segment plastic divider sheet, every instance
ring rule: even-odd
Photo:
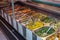
[[[23,26],[23,35],[25,39],[26,37],[26,27]]]
[[[1,11],[3,19],[4,18],[4,14],[2,9]]]
[[[7,21],[9,24],[9,17],[8,16],[10,15],[6,14],[7,16]]]
[[[37,40],[37,36],[33,33],[32,38],[32,40]]]
[[[11,22],[11,17],[8,15],[9,24],[12,25]]]
[[[5,20],[5,15],[6,14],[2,13],[2,16]]]
[[[19,22],[18,24],[18,31],[23,37],[23,29],[21,24]]]
[[[26,29],[26,40],[32,40],[32,31],[31,31],[28,29]]]
[[[16,20],[13,18],[12,17],[13,23],[13,27],[17,30]]]
[[[8,21],[7,16],[6,12],[5,14],[4,12],[5,18],[5,20]]]
[[[43,40],[41,38],[37,36],[37,40]]]
[[[0,11],[0,15],[2,16],[1,9]]]

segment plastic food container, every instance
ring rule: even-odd
[[[60,34],[59,32],[57,38],[58,36],[58,40],[60,40]]]
[[[25,26],[27,27],[27,28],[33,31],[39,28],[43,27],[43,23],[38,21],[34,22],[35,23],[31,22]]]
[[[46,17],[40,20],[43,22],[48,23],[56,22],[55,21],[55,19],[51,17]]]
[[[44,27],[40,28],[34,31],[34,33],[40,37],[44,40],[46,40],[46,38],[54,34],[55,32],[56,31],[52,28],[47,32],[47,30],[50,28],[48,27]],[[48,33],[46,34],[45,35],[46,32]]]
[[[55,40],[56,36],[55,32],[54,34],[53,34],[46,38],[46,40]]]
[[[57,21],[59,22],[55,23],[53,28],[56,30],[60,27],[60,21]]]

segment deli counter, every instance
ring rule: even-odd
[[[14,17],[12,13],[12,9],[11,5],[3,8],[3,10],[1,10],[2,14],[1,14],[4,19],[18,31],[26,40],[60,40],[60,18],[59,20],[60,17],[56,14],[51,14],[54,12],[49,13],[48,11],[45,11],[30,5],[25,4],[22,2],[15,2],[14,5]]]

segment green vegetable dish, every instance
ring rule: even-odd
[[[55,32],[55,31],[52,27],[48,32],[46,31],[50,28],[48,27],[43,27],[35,31],[36,34],[41,37],[45,37]],[[45,36],[44,33],[45,33],[47,32],[47,34]]]
[[[55,21],[54,18],[48,17],[45,18],[40,20],[46,23],[50,23]]]

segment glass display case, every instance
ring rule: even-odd
[[[34,2],[46,4],[54,6],[60,7],[59,3],[60,5],[60,1],[58,0],[30,0],[33,1]],[[28,1],[29,1],[29,0],[28,0]]]
[[[14,27],[23,37],[26,38],[27,40],[55,40],[57,38],[58,40],[60,39],[59,35],[60,35],[60,33],[58,32],[60,27],[60,19],[59,18],[56,18],[56,15],[52,15],[52,14],[50,14],[50,13],[46,12],[45,11],[39,10],[36,8],[31,6],[29,6],[23,3],[17,2],[14,4],[14,14],[15,16],[13,17],[13,15],[12,15],[12,7],[10,6],[9,7],[6,7],[2,9],[5,11],[5,13],[7,13],[10,16],[11,16],[13,21],[12,22],[13,22]],[[18,24],[17,26],[14,25]],[[57,31],[58,33],[56,33]],[[14,17],[16,17],[14,18]],[[8,8],[8,9],[7,9]]]
[[[46,0],[43,2],[43,0],[27,0],[26,4],[27,3],[31,5],[33,5],[40,8],[41,9],[42,8],[46,10],[46,9],[49,10],[50,12],[51,10],[55,12],[57,12],[60,13],[60,6],[57,6],[58,4],[56,4],[56,6],[53,5],[53,6],[51,6],[52,4],[49,5],[49,4],[48,5],[46,3],[44,3],[45,1],[49,3],[50,1],[52,1],[52,0]],[[51,3],[54,3],[55,1]],[[56,2],[60,4],[59,2]],[[39,1],[37,2],[37,1]],[[57,1],[57,0],[56,0]],[[43,2],[43,3],[42,2]],[[57,6],[57,7],[56,7]]]

